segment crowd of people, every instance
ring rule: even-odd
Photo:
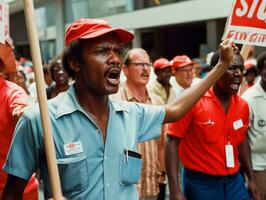
[[[161,57],[152,62],[148,52],[141,48],[133,48],[124,53],[124,45],[133,40],[134,35],[125,29],[115,28],[105,21],[98,19],[79,19],[72,23],[66,31],[65,40],[65,48],[61,55],[56,56],[43,68],[49,113],[51,121],[57,162],[63,195],[66,199],[103,200],[214,200],[266,200],[266,111],[265,107],[266,99],[266,51],[256,57],[254,52],[245,60],[240,54],[238,48],[232,41],[226,40],[221,43],[217,51],[212,53],[210,60],[192,59],[185,55],[177,55],[171,59]],[[39,184],[43,184],[44,198],[48,199],[53,197],[50,185],[43,140],[43,134],[32,63],[26,59],[20,59],[16,63],[12,45],[8,39],[5,44],[0,44],[0,164],[0,197],[4,200],[22,199],[27,200],[37,200]],[[125,82],[120,82],[121,70],[125,77]],[[151,70],[156,75],[156,79],[150,80]]]

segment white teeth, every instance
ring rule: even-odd
[[[230,84],[230,87],[235,90],[238,90],[239,88],[239,84],[235,83],[231,83],[233,84]]]

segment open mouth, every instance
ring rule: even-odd
[[[230,87],[234,90],[238,90],[240,85],[240,82],[234,82],[230,84]]]
[[[105,76],[108,82],[113,85],[118,85],[120,82],[120,75],[121,71],[120,68],[111,68],[106,72]]]

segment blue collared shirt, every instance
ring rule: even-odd
[[[138,196],[135,184],[125,185],[121,183],[121,159],[126,148],[137,152],[137,143],[158,137],[160,133],[162,124],[165,114],[164,108],[160,106],[145,105],[129,102],[109,100],[109,111],[108,124],[105,145],[103,142],[101,131],[96,124],[78,103],[75,96],[75,89],[72,85],[68,91],[59,95],[48,103],[51,121],[57,161],[63,193],[64,196],[71,200],[82,199],[112,200],[116,199],[120,200],[137,200]],[[42,177],[49,194],[50,194],[48,174],[45,156],[40,116],[38,105],[28,108],[17,124],[13,141],[6,163],[3,168],[8,173],[24,179],[29,179],[33,172],[40,168]]]

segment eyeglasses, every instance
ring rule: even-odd
[[[128,64],[131,65],[131,64],[136,66],[140,68],[144,68],[145,66],[148,67],[152,67],[152,63],[144,63],[136,62],[132,62]]]

